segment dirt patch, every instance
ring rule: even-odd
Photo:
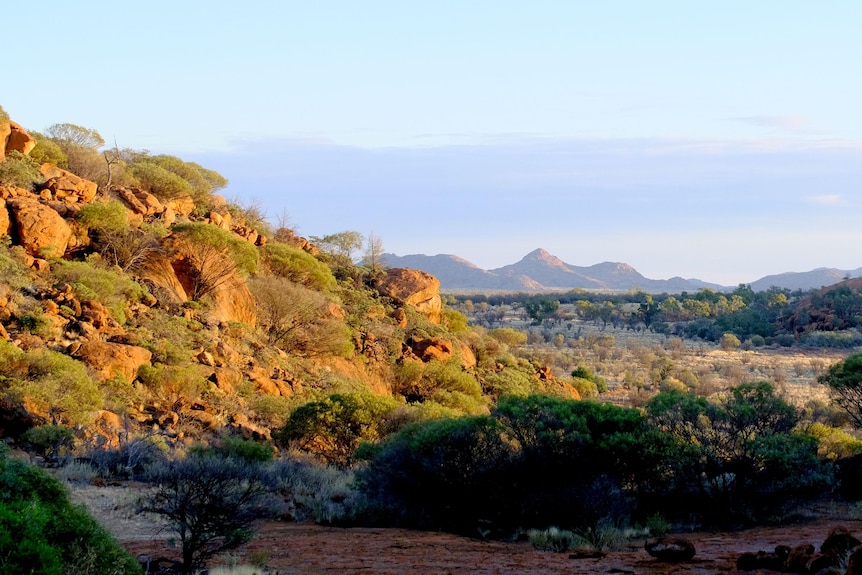
[[[569,575],[573,573],[592,575],[613,573],[628,574],[681,574],[702,575],[720,573],[736,573],[735,563],[739,554],[746,551],[773,550],[777,544],[793,545],[811,543],[818,547],[836,522],[828,520],[819,520],[805,525],[759,528],[729,533],[696,533],[679,535],[692,541],[697,551],[693,560],[682,563],[659,563],[644,551],[642,541],[633,542],[630,549],[609,552],[602,558],[570,559],[570,553],[539,552],[525,542],[510,543],[482,541],[441,533],[388,529],[351,528],[343,529],[291,523],[268,522],[261,525],[254,539],[236,552],[238,560],[248,562],[250,557],[267,557],[266,566],[284,575],[314,575],[332,573],[361,573],[371,575],[438,575],[466,573],[478,575]],[[126,541],[126,545],[134,553],[171,556],[175,551],[156,541]],[[862,521],[840,522],[854,533],[862,533]]]

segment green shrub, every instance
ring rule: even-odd
[[[62,485],[43,471],[8,455],[0,448],[0,544],[0,574],[34,573],[47,574],[86,573],[97,575],[138,574],[142,572],[138,563],[91,517],[80,508],[72,505]]]
[[[257,267],[259,255],[256,247],[233,234],[212,224],[197,222],[174,225],[173,234],[178,240],[185,242],[184,253],[192,269],[190,296],[192,300],[199,301],[229,281],[234,274],[246,275],[254,272]]]
[[[191,196],[199,210],[205,209],[209,204],[210,194],[226,186],[228,181],[215,171],[207,169],[193,162],[186,162],[174,156],[164,155],[151,156],[141,155],[127,166],[126,173],[132,180],[131,184],[139,186],[162,200],[168,200],[184,196]]]
[[[63,452],[71,447],[74,437],[72,430],[62,426],[51,424],[39,425],[28,430],[23,434],[22,439],[27,446],[50,461],[56,460]]]
[[[33,190],[37,184],[42,183],[44,180],[40,170],[40,164],[28,156],[24,155],[17,151],[11,151],[4,161],[0,162],[0,185],[10,186],[29,190]]]
[[[579,541],[579,537],[570,531],[560,529],[556,527],[550,527],[546,529],[530,529],[527,534],[530,544],[536,549],[543,551],[564,552],[575,547],[576,543]]]
[[[166,201],[184,196],[193,196],[195,192],[194,188],[189,182],[178,175],[154,163],[147,161],[142,161],[126,166],[126,177],[132,179],[129,183],[141,188],[155,196],[160,200]]]
[[[114,319],[123,325],[126,321],[126,308],[129,303],[135,303],[147,299],[148,292],[145,288],[123,272],[112,269],[107,269],[89,262],[58,260],[52,265],[52,270],[57,280],[71,284],[79,298],[84,301],[93,300],[101,303],[110,310]]]
[[[276,435],[276,440],[293,448],[320,456],[328,463],[347,468],[352,462],[354,452],[362,441],[375,441],[381,438],[387,416],[399,405],[395,399],[369,394],[350,393],[352,394],[334,394],[325,399],[307,404],[295,410],[284,427]]]
[[[472,535],[484,525],[512,524],[503,519],[510,511],[512,488],[511,468],[515,459],[515,454],[499,423],[491,417],[480,416],[428,421],[406,426],[383,442],[372,455],[368,465],[357,470],[357,482],[370,507],[369,516],[385,523],[431,529],[442,529]]]
[[[527,341],[527,334],[510,328],[497,328],[489,331],[488,335],[506,345],[512,347],[523,344]]]
[[[265,263],[272,273],[298,284],[317,290],[333,290],[336,286],[336,281],[329,267],[324,264],[308,253],[300,249],[285,244],[275,243],[268,243],[262,252]]]
[[[104,202],[89,203],[81,207],[76,216],[77,220],[83,224],[89,231],[99,235],[114,234],[125,233],[129,231],[128,212],[124,206],[117,200],[111,200]]]
[[[0,123],[7,122],[10,120],[10,117],[6,111],[0,105]]]
[[[103,406],[103,397],[96,383],[90,376],[84,364],[64,354],[43,348],[38,348],[24,352],[8,342],[0,340],[0,364],[3,374],[0,378],[0,392],[18,403],[27,397],[61,424],[69,426],[91,423],[97,410]]]
[[[212,446],[206,447],[199,445],[193,446],[190,450],[188,454],[198,456],[212,456],[233,458],[251,463],[264,463],[270,461],[274,458],[275,452],[274,446],[268,443],[244,439],[240,437],[229,437],[222,438],[220,443]]]
[[[35,147],[31,150],[29,155],[32,159],[40,164],[48,163],[53,164],[61,168],[68,168],[68,156],[59,145],[41,133],[29,131],[29,133],[37,142]]]
[[[796,409],[775,395],[773,387],[767,382],[744,383],[731,389],[727,395],[711,401],[690,393],[674,392],[661,393],[647,402],[646,409],[651,424],[675,443],[668,451],[667,461],[674,471],[667,478],[666,492],[675,493],[673,505],[664,506],[663,512],[689,515],[696,512],[709,521],[751,521],[780,511],[791,500],[816,494],[829,480],[828,470],[817,457],[817,439],[797,430],[798,415]]]

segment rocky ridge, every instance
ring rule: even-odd
[[[143,429],[179,442],[231,431],[248,438],[269,439],[292,401],[301,403],[335,390],[345,381],[377,394],[396,395],[393,372],[400,362],[415,363],[420,373],[426,364],[452,362],[478,379],[477,357],[466,336],[450,334],[444,324],[439,281],[426,272],[398,267],[370,280],[345,269],[343,295],[319,294],[326,302],[319,316],[301,327],[314,348],[316,334],[326,323],[352,334],[352,352],[293,352],[267,342],[264,333],[272,333],[272,317],[263,317],[261,303],[251,291],[248,276],[237,268],[218,268],[226,251],[203,254],[200,244],[179,232],[184,226],[205,225],[217,228],[259,257],[270,257],[268,244],[290,246],[289,264],[282,263],[293,282],[308,282],[300,256],[320,259],[319,248],[286,228],[267,233],[221,196],[210,194],[203,203],[189,196],[161,197],[137,185],[102,185],[46,162],[40,168],[41,180],[31,189],[0,184],[0,235],[9,236],[9,249],[0,259],[14,279],[0,284],[0,340],[6,341],[6,353],[58,353],[83,366],[105,400],[93,399],[87,415],[73,418],[57,406],[57,398],[25,393],[23,397],[4,396],[0,402],[0,436],[16,438],[27,428],[47,422],[79,427],[79,436],[94,444],[114,446]],[[27,156],[37,144],[17,123],[0,124],[1,159],[15,152]],[[95,207],[114,210],[121,206],[117,233],[101,221],[89,224],[81,215]],[[553,387],[571,395],[576,393],[539,366],[533,374],[537,388]],[[221,274],[202,291],[200,282],[215,266]],[[360,308],[342,305],[342,298],[359,299]],[[274,273],[264,268],[257,276]]]

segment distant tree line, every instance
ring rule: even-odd
[[[793,291],[776,287],[756,293],[749,285],[742,284],[728,294],[705,288],[694,293],[666,294],[649,294],[636,290],[621,294],[610,294],[577,290],[559,294],[480,294],[455,296],[455,300],[472,309],[484,309],[479,318],[492,328],[503,318],[493,308],[505,305],[521,309],[534,325],[544,324],[561,325],[576,319],[595,323],[603,327],[626,328],[636,330],[646,329],[657,333],[714,342],[729,334],[753,347],[770,344],[784,346],[796,345],[850,347],[862,344],[862,290],[844,286],[828,290]]]

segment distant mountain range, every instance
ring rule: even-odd
[[[442,290],[465,290],[524,291],[532,292],[576,289],[626,291],[635,287],[651,293],[679,293],[683,291],[695,292],[702,288],[729,291],[737,287],[711,283],[696,279],[673,278],[660,280],[646,278],[630,265],[616,262],[605,262],[585,267],[568,264],[542,249],[535,249],[516,263],[492,270],[484,270],[464,259],[453,255],[442,254],[431,256],[419,254],[400,256],[389,253],[383,255],[383,262],[392,267],[407,267],[425,271],[440,279]],[[819,268],[808,272],[779,274],[764,277],[750,284],[755,291],[762,291],[774,286],[795,290],[816,288],[837,283],[847,277],[862,276],[862,267],[855,270],[840,270],[833,268]]]

